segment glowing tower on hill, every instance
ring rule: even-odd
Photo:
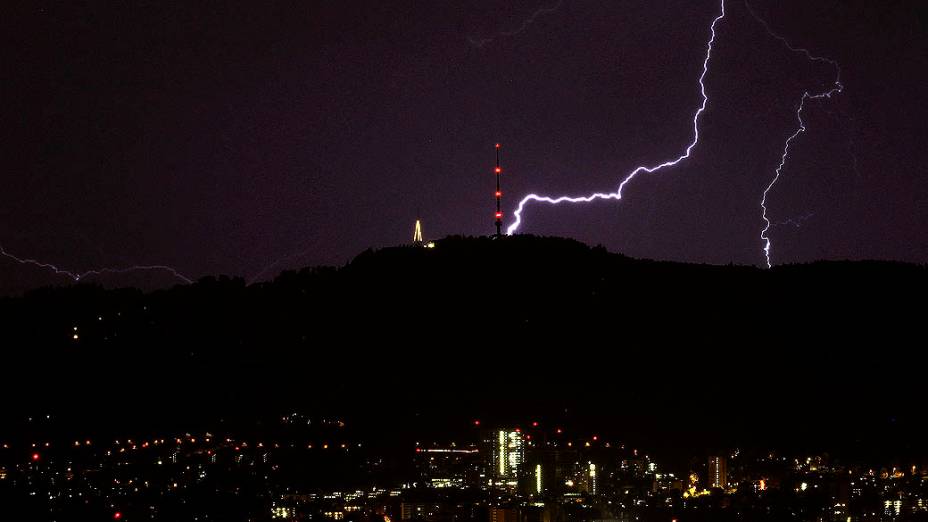
[[[421,226],[421,222],[418,218],[415,223],[413,242],[413,246],[423,246],[423,239]]]

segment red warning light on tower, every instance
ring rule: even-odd
[[[496,178],[496,190],[495,195],[496,205],[495,222],[496,232],[495,237],[499,238],[503,234],[501,233],[502,221],[501,200],[500,175],[502,170],[500,163],[500,144],[496,143],[496,164],[495,168]]]

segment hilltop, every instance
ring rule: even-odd
[[[81,285],[32,291],[22,297],[0,300],[8,368],[27,370],[6,375],[10,388],[31,390],[20,406],[63,402],[87,414],[88,404],[147,411],[173,403],[174,415],[191,414],[208,403],[211,414],[288,403],[338,405],[370,411],[403,396],[427,410],[435,407],[504,408],[562,401],[597,411],[622,403],[627,414],[662,404],[679,416],[707,399],[737,409],[763,397],[768,416],[807,397],[842,391],[836,410],[888,399],[886,383],[894,383],[895,405],[907,404],[904,391],[917,385],[918,367],[904,349],[922,334],[928,273],[924,266],[881,262],[823,262],[764,270],[750,267],[693,265],[632,259],[568,239],[519,236],[500,239],[453,237],[438,240],[434,248],[403,246],[365,251],[343,267],[310,268],[282,273],[271,282],[249,285],[237,278],[208,277],[191,284],[152,292]],[[493,402],[502,394],[508,406]]]

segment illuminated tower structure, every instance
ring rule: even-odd
[[[501,194],[502,196],[500,185],[501,170],[500,161],[500,145],[498,142],[495,147],[496,149],[496,165],[495,169],[496,181],[496,190],[495,194],[496,204],[495,222],[496,228],[496,238],[501,237],[502,218],[501,203]]]
[[[413,246],[422,246],[423,244],[422,230],[421,226],[421,222],[418,218],[415,223],[413,242]]]
[[[728,484],[727,473],[727,465],[726,458],[722,456],[710,456],[708,464],[708,484],[709,488],[727,488]]]

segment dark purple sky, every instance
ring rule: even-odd
[[[503,142],[507,223],[517,199],[529,191],[558,196],[613,190],[632,167],[675,159],[691,139],[691,117],[700,100],[697,82],[718,0],[534,2],[17,2],[1,10],[0,242],[7,251],[79,271],[105,266],[167,264],[192,277],[221,272],[252,277],[275,260],[286,258],[267,273],[309,264],[340,263],[364,249],[409,241],[418,208],[428,237],[493,232],[493,143]],[[789,163],[768,201],[774,222],[797,221],[772,228],[774,263],[844,258],[883,258],[928,262],[927,106],[924,94],[928,72],[928,9],[916,1],[754,0],[755,9],[794,44],[841,62],[846,90],[832,101],[808,103],[807,132],[794,143]],[[795,110],[804,89],[822,89],[832,81],[832,71],[788,51],[749,16],[741,0],[728,0],[706,81],[710,104],[701,121],[701,140],[689,161],[677,168],[636,178],[625,190],[625,200],[568,208],[534,204],[526,210],[523,232],[570,236],[634,256],[699,262],[763,264],[759,199],[779,160],[785,138],[795,130]],[[21,288],[63,280],[0,258],[0,288]]]

